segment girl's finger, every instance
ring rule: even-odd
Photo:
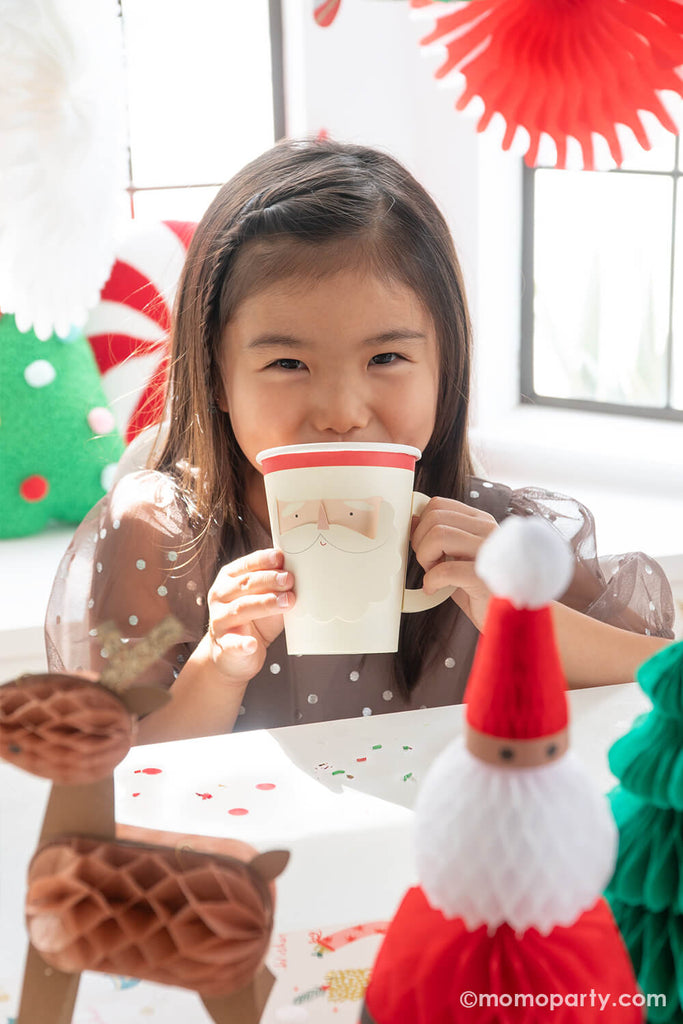
[[[486,587],[476,574],[473,561],[441,561],[426,572],[423,579],[423,587],[426,593],[431,595],[440,589],[446,587],[453,587],[466,591],[479,590]]]
[[[284,561],[284,553],[278,549],[272,548],[251,552],[221,567],[216,579],[224,575],[231,576],[241,576],[248,573],[271,569],[277,569],[282,568]]]
[[[231,601],[243,594],[262,594],[287,590],[291,590],[294,584],[294,578],[292,574],[281,569],[280,570],[254,571],[237,576],[230,575],[218,576],[211,589],[210,596],[210,601],[225,602]]]
[[[240,657],[246,658],[252,656],[256,651],[258,647],[258,642],[255,637],[233,632],[228,633],[218,636],[211,630],[211,637],[214,643],[226,654],[230,653]]]
[[[293,592],[289,591],[277,594],[247,595],[233,601],[217,614],[212,606],[211,625],[213,636],[218,640],[227,633],[232,632],[238,627],[259,619],[280,615],[294,605],[295,599]]]
[[[414,536],[412,542],[416,557],[421,566],[426,570],[430,570],[434,565],[446,558],[473,561],[482,543],[484,538],[468,533],[444,523],[432,527],[421,539]]]
[[[480,513],[476,515],[469,515],[457,509],[451,508],[430,508],[422,513],[413,533],[413,539],[422,537],[436,525],[446,524],[483,538],[487,537],[497,526],[496,521],[485,513]]]

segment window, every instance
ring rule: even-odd
[[[523,268],[525,282],[522,321],[521,387],[523,402],[683,420],[683,195],[683,148],[678,139],[668,135],[656,148],[629,160],[618,170],[592,172],[540,169],[525,171]]]
[[[220,0],[119,0],[126,57],[130,178],[128,190],[132,217],[198,220],[222,184],[242,166],[284,134],[280,0],[245,3],[226,3]]]

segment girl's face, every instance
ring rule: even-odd
[[[226,327],[222,341],[222,393],[217,396],[219,407],[230,415],[236,439],[248,461],[257,471],[256,454],[266,448],[284,445],[341,441],[398,443],[425,449],[435,424],[439,374],[438,342],[432,320],[413,291],[405,285],[386,283],[373,276],[353,270],[342,270],[318,280],[284,279],[245,298]]]

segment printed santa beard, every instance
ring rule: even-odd
[[[517,770],[489,765],[472,755],[460,740],[448,746],[434,763],[417,798],[416,808],[418,873],[428,901],[448,917],[461,917],[470,931],[486,923],[491,933],[506,921],[519,934],[533,926],[544,935],[558,925],[568,926],[598,900],[612,873],[616,855],[617,831],[607,803],[571,752],[550,765]]]
[[[342,621],[353,622],[362,618],[371,604],[387,600],[396,577],[402,571],[402,557],[391,504],[379,498],[370,498],[363,501],[338,499],[320,501],[278,502],[278,516],[280,528],[279,544],[295,577],[297,616],[308,616],[319,622]]]

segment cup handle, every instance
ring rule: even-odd
[[[440,589],[433,594],[427,595],[422,588],[414,589],[404,588],[402,611],[408,613],[427,610],[438,605],[451,596],[456,588],[448,587]],[[416,490],[413,494],[411,516],[419,515],[430,501],[430,497]]]

